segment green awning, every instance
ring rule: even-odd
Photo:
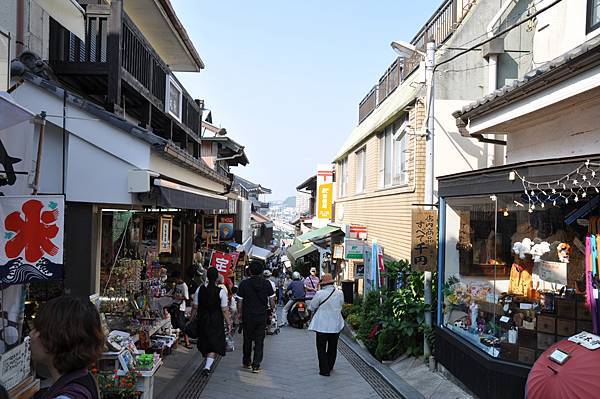
[[[295,244],[288,248],[286,252],[287,256],[293,265],[297,259],[308,254],[318,250],[315,244],[309,243],[303,244]]]
[[[325,238],[338,231],[341,231],[341,228],[335,226],[327,225],[327,226],[317,229],[309,231],[295,238],[294,243],[305,243],[319,240]]]

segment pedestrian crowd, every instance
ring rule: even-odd
[[[197,339],[197,348],[204,358],[202,374],[207,375],[211,374],[216,356],[225,356],[228,351],[234,350],[232,337],[236,330],[242,334],[242,368],[260,374],[263,361],[264,342],[269,322],[275,316],[277,303],[284,308],[282,326],[287,323],[287,313],[296,301],[305,301],[312,316],[308,329],[316,333],[319,375],[329,376],[335,364],[339,334],[344,324],[341,314],[343,295],[335,286],[331,274],[323,274],[319,280],[316,268],[311,268],[308,276],[304,278],[296,271],[291,274],[282,271],[265,269],[260,261],[251,261],[247,269],[249,275],[236,286],[222,277],[214,267],[208,268],[205,273],[206,281],[198,286],[192,294],[178,271],[173,273],[174,287],[172,294],[173,304],[169,308],[173,326],[181,331],[181,338],[186,347],[191,348],[190,338]],[[35,397],[41,399],[100,399],[98,386],[93,376],[88,370],[90,365],[94,364],[104,350],[105,338],[97,308],[88,300],[67,296],[62,296],[49,301],[40,309],[34,321],[34,328],[30,334],[32,358],[36,363],[48,368],[54,384]],[[193,303],[190,318],[186,318],[186,301]]]

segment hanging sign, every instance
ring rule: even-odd
[[[325,164],[323,165],[318,165],[317,169],[317,208],[316,212],[317,218],[322,220],[331,221],[333,216],[333,166],[330,164]]]
[[[160,217],[159,232],[158,240],[159,244],[159,253],[171,253],[172,249],[172,235],[173,217],[170,215],[163,215]]]
[[[0,217],[2,221],[0,236],[0,266],[0,282],[2,286],[61,278],[63,273],[64,206],[64,196],[20,196],[18,197],[0,197]]]
[[[412,209],[412,229],[411,252],[411,267],[413,271],[428,271],[432,272],[437,270],[437,210]]]
[[[211,266],[216,268],[219,273],[225,277],[228,277],[237,257],[238,256],[234,257],[234,255],[218,251],[213,251],[210,264]]]
[[[365,244],[363,241],[355,239],[344,239],[344,259],[349,260],[364,260]]]

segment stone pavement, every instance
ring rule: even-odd
[[[432,372],[424,362],[422,358],[408,357],[402,357],[388,366],[407,383],[414,387],[427,399],[472,399],[474,397],[446,378],[439,372]]]
[[[377,399],[381,398],[348,361],[339,352],[334,370],[330,377],[319,376],[314,333],[285,326],[279,335],[267,336],[265,343],[264,360],[262,365],[263,371],[257,375],[241,368],[241,342],[237,342],[236,350],[222,358],[199,398],[214,399],[234,398],[239,399],[318,399],[350,398],[361,399]]]

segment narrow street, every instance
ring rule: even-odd
[[[318,375],[317,360],[314,339],[314,333],[285,326],[278,335],[268,336],[265,341],[265,354],[261,373],[256,374],[241,368],[241,336],[236,334],[236,350],[221,358],[206,384],[198,369],[178,394],[177,399],[205,398],[210,399],[235,398],[253,399],[272,398],[290,399],[301,398],[356,398],[365,399],[394,398],[398,397],[383,380],[369,378],[370,382],[378,386],[382,394],[378,393],[345,356],[351,350],[340,341],[336,366],[330,378]]]

